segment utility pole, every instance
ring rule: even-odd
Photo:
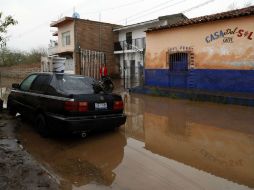
[[[125,44],[123,40],[123,71],[124,85],[124,90],[125,88],[125,73],[126,69],[125,64]]]
[[[102,51],[101,48],[101,12],[99,12],[99,47],[100,53]]]

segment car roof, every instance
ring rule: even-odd
[[[44,75],[59,75],[74,76],[84,77],[88,77],[90,76],[78,75],[74,74],[64,73],[50,72],[35,72],[30,74],[33,75],[31,74]]]

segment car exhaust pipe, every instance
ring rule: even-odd
[[[86,132],[81,132],[81,137],[84,138],[88,135],[87,134]]]

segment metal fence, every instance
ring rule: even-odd
[[[100,77],[99,70],[101,66],[101,65],[106,63],[106,54],[103,52],[88,50],[83,50],[82,48],[81,53],[81,74],[85,76],[89,76],[95,78],[95,79],[99,79]]]
[[[132,50],[143,49],[145,49],[146,45],[145,42],[145,38],[136,38],[138,39],[134,39],[130,42],[132,43],[125,41],[127,40],[123,41],[115,42],[114,45],[114,51]]]

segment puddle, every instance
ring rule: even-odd
[[[85,139],[71,138],[57,138],[45,139],[40,137],[31,127],[23,123],[19,133],[19,137],[26,150],[31,153],[34,157],[61,179],[63,184],[63,189],[164,189],[248,189],[254,187],[254,130],[253,126],[254,120],[254,108],[239,106],[187,101],[139,95],[128,95],[125,100],[126,112],[128,116],[127,122],[118,131],[94,134]]]

